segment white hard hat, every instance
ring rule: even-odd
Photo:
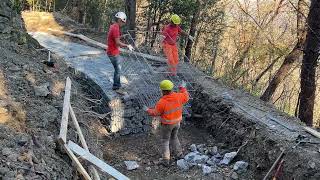
[[[125,13],[123,12],[119,12],[117,13],[116,13],[115,17],[120,19],[124,22],[126,22],[127,17]]]

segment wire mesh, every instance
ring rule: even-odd
[[[135,51],[139,53],[143,53],[162,58],[165,62],[161,62],[150,59],[146,59],[146,57],[140,56],[135,53],[130,53],[126,54],[124,62],[122,67],[123,71],[123,75],[128,79],[127,89],[130,89],[130,92],[134,92],[137,100],[140,107],[144,106],[153,107],[161,97],[161,93],[159,89],[159,82],[165,79],[169,79],[176,85],[178,85],[183,81],[187,82],[187,87],[190,94],[190,99],[192,99],[193,93],[191,92],[195,91],[195,87],[196,78],[200,76],[195,74],[195,68],[191,64],[181,61],[186,58],[182,53],[181,48],[179,51],[179,58],[180,60],[177,71],[178,75],[176,76],[171,76],[169,71],[167,69],[166,58],[162,51],[162,47],[160,39],[160,35],[161,35],[159,31],[128,31],[128,34],[125,35],[125,39],[126,43],[130,44],[134,43]],[[191,106],[190,102],[184,106],[184,114],[188,116],[191,114]],[[135,34],[135,38],[131,37],[134,32]],[[175,86],[175,90],[177,90],[177,86]]]

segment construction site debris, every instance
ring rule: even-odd
[[[237,154],[237,152],[229,152],[231,153],[226,153],[224,156],[223,161],[222,159],[221,164],[227,165],[231,164],[230,163],[234,158]]]
[[[126,166],[127,170],[132,171],[130,170],[134,170],[138,168],[139,168],[139,164],[135,161],[124,161],[124,162]]]
[[[202,165],[202,171],[204,175],[207,175],[211,173],[212,171],[213,173],[213,169],[209,166],[205,165]]]
[[[178,165],[179,169],[184,170],[189,170],[190,166],[189,168],[189,164],[185,159],[181,159],[177,161],[177,167]]]
[[[34,86],[34,91],[36,96],[45,97],[49,95],[50,93],[49,89],[47,88],[51,85],[49,83],[45,83],[43,84],[42,84],[38,86]]]
[[[237,161],[234,165],[233,170],[234,170],[238,173],[242,173],[247,171],[248,163],[244,161]]]
[[[190,146],[190,150],[193,152],[197,151],[197,148],[195,144],[193,144]]]

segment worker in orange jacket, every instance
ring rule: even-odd
[[[182,35],[187,36],[192,41],[194,41],[194,37],[193,37],[184,31],[180,28],[181,20],[181,19],[177,14],[173,14],[170,19],[170,24],[165,26],[162,32],[162,45],[164,53],[167,58],[168,69],[170,73],[170,75],[174,75],[173,76],[177,75],[177,67],[179,63],[179,58],[178,49],[176,43],[178,35]]]
[[[182,158],[182,150],[178,136],[178,131],[180,127],[180,123],[182,119],[183,105],[187,103],[189,99],[189,94],[187,91],[185,82],[182,82],[179,88],[179,92],[172,92],[174,85],[170,80],[164,80],[160,83],[160,87],[163,95],[157,103],[155,108],[149,108],[145,106],[143,109],[151,116],[161,116],[161,125],[160,129],[162,148],[161,146],[162,156],[162,164],[169,167],[170,157],[170,150],[169,145],[171,145],[176,153],[177,157]]]

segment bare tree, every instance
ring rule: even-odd
[[[293,65],[302,55],[302,48],[304,44],[306,31],[305,21],[303,17],[304,7],[305,7],[304,0],[299,0],[298,2],[297,15],[297,27],[298,31],[297,32],[297,39],[298,39],[296,44],[292,50],[285,58],[282,64],[270,82],[268,86],[265,91],[260,98],[261,100],[266,101],[270,101],[271,98],[279,85],[283,80],[291,69],[292,69]]]
[[[200,0],[197,0],[196,7],[195,12],[194,10],[193,16],[191,22],[189,34],[192,36],[195,36],[196,30],[197,24],[198,26],[199,17],[201,9],[201,7],[200,9],[202,2],[201,4]],[[187,45],[185,49],[185,62],[189,62],[191,58],[192,44],[194,43],[190,40],[188,40]]]
[[[315,76],[316,72],[317,61],[319,57],[320,49],[320,0],[312,0],[311,3],[310,10],[308,18],[308,25],[309,29],[308,30],[305,48],[301,71],[301,90],[300,99],[299,114],[299,118],[309,126],[313,126],[313,117],[314,105],[316,86],[316,80]]]

